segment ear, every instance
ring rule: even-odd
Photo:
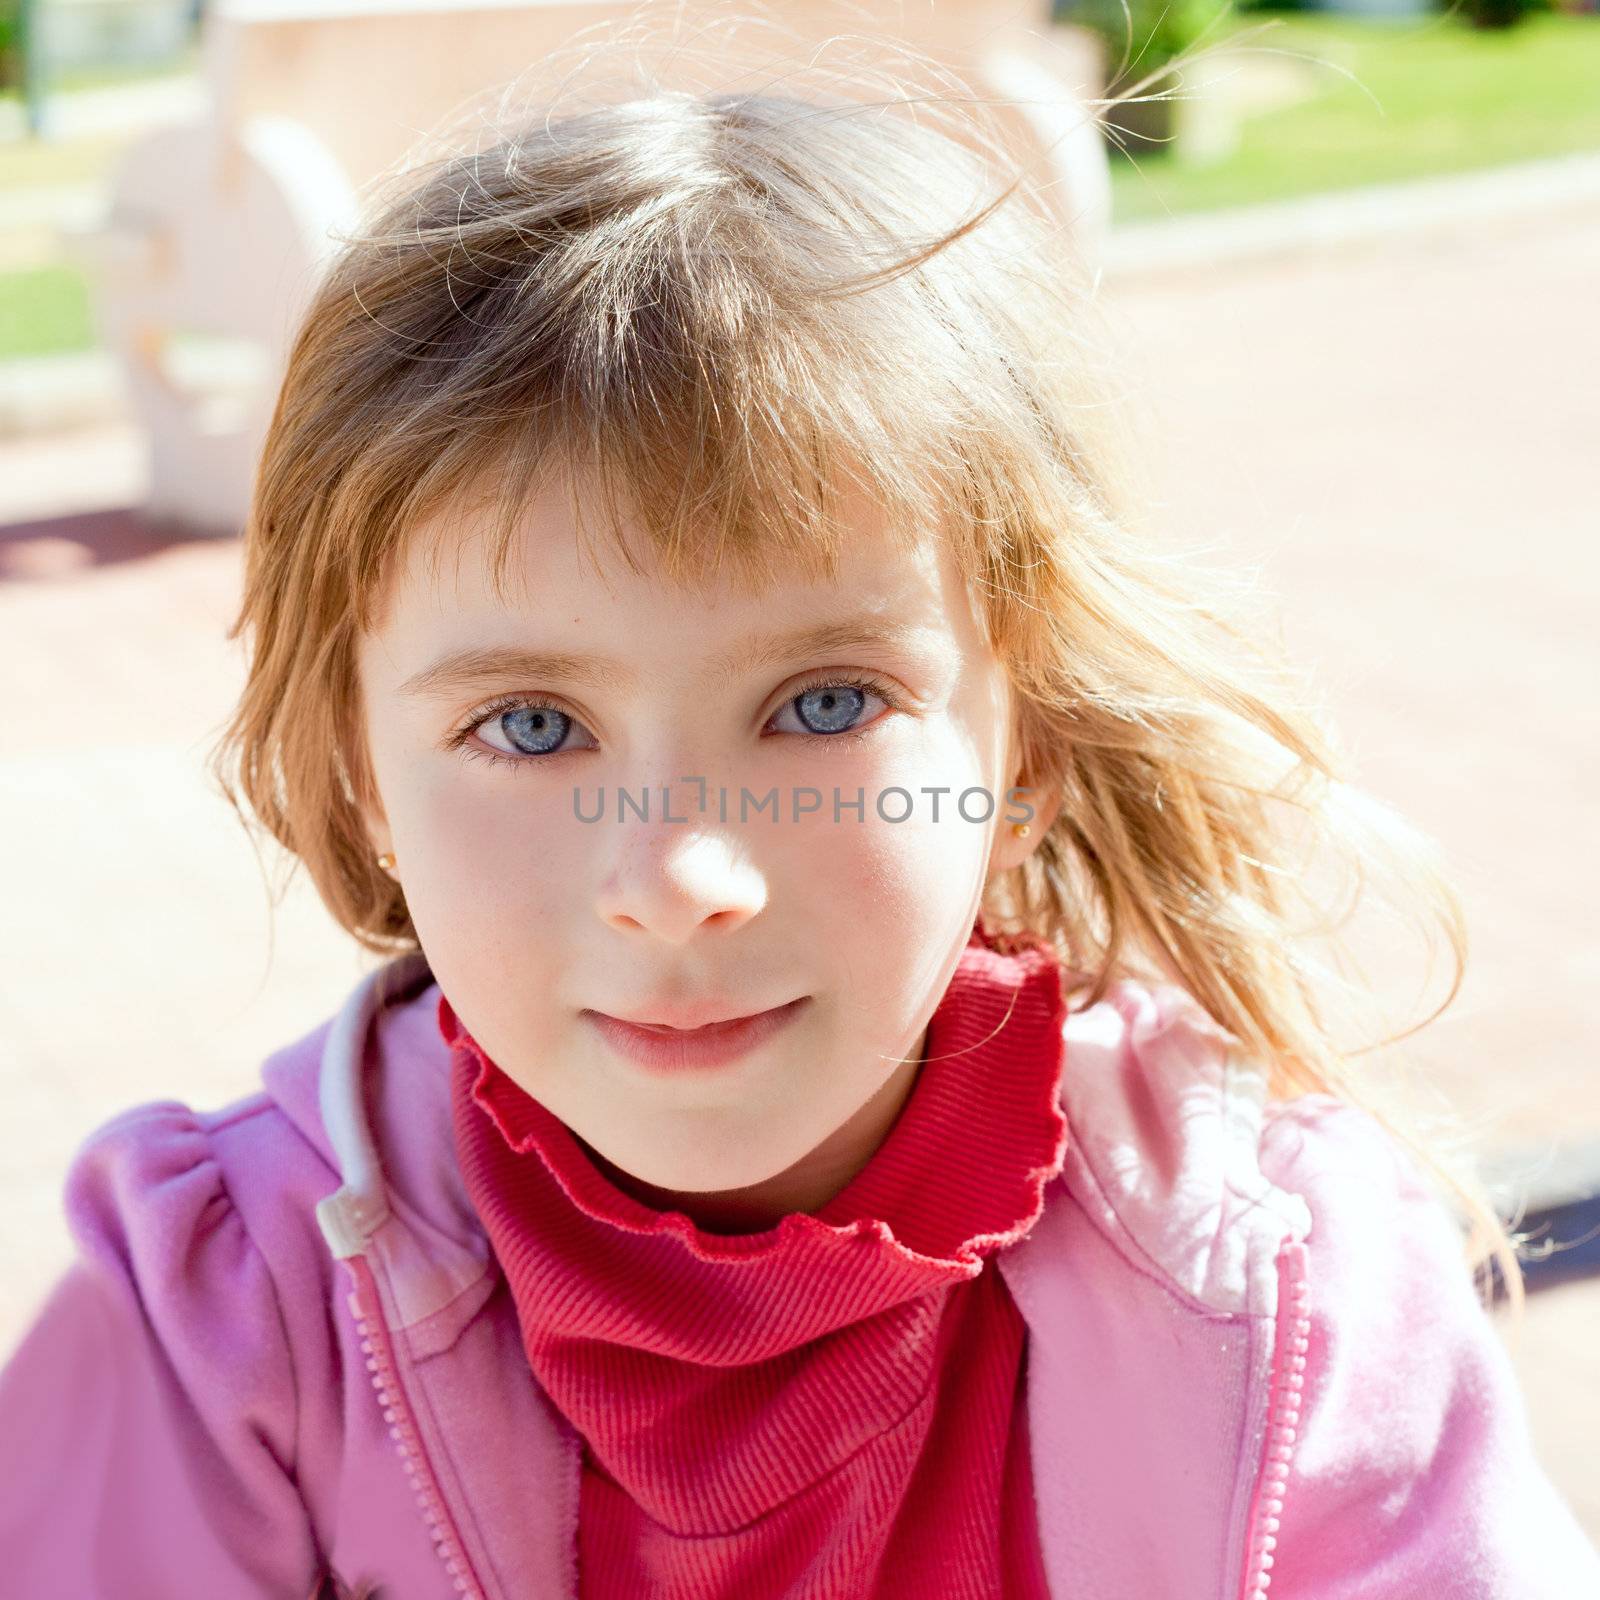
[[[394,849],[393,839],[386,821],[382,819],[381,814],[375,818],[363,812],[371,852],[373,856],[392,853]]]
[[[369,768],[364,768],[352,773],[341,758],[339,764],[350,787],[350,793],[356,810],[364,829],[372,856],[393,852],[394,844],[385,811],[372,783]]]
[[[996,796],[996,814],[987,873],[990,880],[1023,864],[1037,848],[1061,809],[1062,795],[1058,788],[1036,785],[1027,773],[1028,755],[1014,712],[1014,690],[1008,690],[1008,703],[1013,709],[1009,722],[1003,766],[1008,776],[1006,789]],[[1020,837],[1014,829],[1026,823],[1027,834]]]
[[[991,847],[989,867],[991,876],[1011,870],[1020,865],[1034,852],[1059,813],[1062,798],[1057,791],[1033,788],[1019,782],[1003,796],[998,797],[996,828]],[[1028,835],[1019,837],[1014,826],[1023,823],[1028,825]]]

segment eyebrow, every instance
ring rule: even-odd
[[[447,654],[402,682],[398,692],[403,696],[436,697],[456,694],[490,682],[507,678],[598,687],[635,685],[640,674],[632,667],[614,658],[509,646],[467,648]],[[925,625],[909,625],[871,616],[839,619],[784,633],[754,633],[708,659],[702,675],[707,683],[782,664],[811,655],[864,648],[906,649],[927,638],[930,631]]]

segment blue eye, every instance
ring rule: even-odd
[[[460,748],[468,758],[518,767],[531,766],[553,755],[569,753],[560,748],[572,730],[584,726],[558,707],[530,697],[512,694],[503,696],[474,714],[448,741],[448,748]],[[513,747],[512,751],[474,748],[469,742],[473,734],[494,723]]]
[[[574,729],[583,729],[583,724],[555,705],[527,695],[505,694],[477,712],[447,740],[448,748],[460,748],[467,758],[523,768],[533,767],[554,756],[572,753],[584,746],[563,747]],[[799,729],[775,728],[815,742],[851,742],[868,736],[882,718],[862,725],[858,722],[872,699],[896,709],[901,704],[893,689],[878,679],[820,677],[789,697],[774,718],[792,710],[801,720]],[[470,742],[474,734],[492,724],[496,725],[513,750],[476,747]]]
[[[791,702],[809,731],[816,733],[834,733],[844,731],[853,724],[865,703],[865,693],[858,688],[841,686],[811,689]]]
[[[533,755],[548,754],[558,748],[573,725],[573,720],[554,707],[530,704],[501,713],[497,725],[523,753]]]
[[[793,709],[802,725],[799,731],[806,736],[834,741],[867,731],[857,724],[871,699],[890,703],[888,693],[870,681],[846,679],[842,680],[823,680],[806,687],[787,701],[783,710]]]

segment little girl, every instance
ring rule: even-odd
[[[1295,944],[1308,883],[1284,816],[1322,850],[1402,875],[1458,935],[1454,902],[1410,833],[1339,783],[1318,730],[1242,627],[1128,528],[1096,421],[1091,295],[1020,183],[980,201],[987,158],[938,124],[787,86],[754,93],[668,93],[507,125],[495,141],[405,172],[321,282],[293,347],[254,489],[241,617],[254,653],[217,773],[309,873],[332,915],[383,962],[329,1018],[264,1062],[260,1091],[218,1112],[162,1100],[112,1118],[75,1155],[64,1200],[79,1251],[0,1381],[4,1592],[44,1600],[272,1597],[925,1600],[1564,1600],[1600,1592],[1600,1561],[1534,1456],[1521,1398],[1426,1153],[1387,1126],[1334,1042],[1334,975]],[[1517,1267],[1497,1218],[1461,1190],[1506,1271]]]

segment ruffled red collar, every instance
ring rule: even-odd
[[[782,1505],[804,1522],[812,1493],[867,1494],[860,1473],[904,1493],[908,1416],[928,1426],[928,1407],[963,1330],[987,1326],[1006,1350],[1005,1290],[984,1281],[985,1256],[1022,1238],[1042,1213],[1044,1188],[1064,1162],[1067,1132],[1058,1096],[1064,1053],[1062,980],[1053,951],[1043,946],[1002,954],[976,928],[928,1028],[923,1064],[898,1118],[863,1169],[816,1213],[791,1212],[765,1232],[730,1236],[703,1231],[682,1211],[653,1209],[616,1187],[562,1122],[486,1058],[440,996],[439,1027],[453,1051],[451,1103],[463,1180],[509,1283],[529,1363],[546,1394],[586,1441],[586,1486],[625,1551],[671,1538],[779,1539],[787,1525],[764,1520]],[[1008,1369],[996,1381],[1010,1394],[1016,1380]]]
[[[513,1081],[478,1046],[440,992],[439,1031],[454,1053],[457,1112],[473,1107],[484,1115],[458,1117],[466,1144],[479,1145],[486,1130],[497,1132],[505,1153],[540,1162],[567,1207],[621,1235],[676,1239],[688,1257],[707,1264],[791,1259],[801,1243],[849,1252],[859,1236],[881,1239],[887,1256],[920,1273],[922,1283],[975,1276],[983,1256],[1023,1238],[1042,1211],[1044,1186],[1062,1169],[1068,1132],[1059,1101],[1065,1010],[1058,955],[1042,941],[1007,951],[979,921],[929,1025],[923,1064],[903,1109],[873,1157],[835,1197],[813,1212],[790,1212],[771,1229],[749,1234],[719,1234],[700,1229],[683,1211],[655,1209],[617,1188],[562,1122]],[[536,1212],[514,1219],[525,1227],[537,1224]]]

